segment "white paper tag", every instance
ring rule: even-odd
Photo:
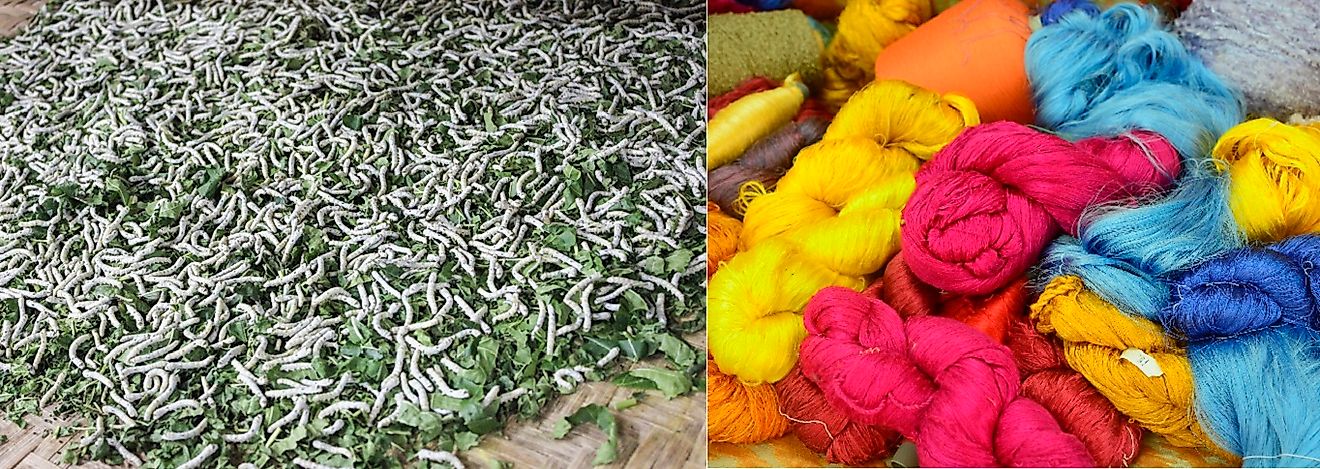
[[[1158,377],[1164,375],[1157,361],[1150,355],[1140,349],[1132,348],[1128,348],[1121,354],[1121,358],[1130,362],[1136,366],[1148,377]]]

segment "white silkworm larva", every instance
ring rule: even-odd
[[[185,462],[178,467],[178,469],[197,469],[218,450],[218,446],[215,444],[208,444],[194,457]]]
[[[250,421],[248,430],[240,434],[229,434],[221,436],[223,440],[230,443],[244,443],[259,435],[261,428],[263,416],[258,414]]]
[[[330,453],[342,456],[345,458],[352,460],[354,459],[352,452],[345,448],[328,444],[321,440],[315,440],[312,444],[314,448]]]
[[[165,432],[160,434],[160,439],[163,441],[177,441],[195,438],[201,434],[207,428],[207,421],[202,418],[196,426],[189,430],[182,432]]]
[[[293,464],[299,467],[306,469],[340,469],[340,468],[333,466],[326,465],[307,460],[300,457],[298,457],[293,460]]]
[[[444,463],[451,465],[455,469],[465,469],[464,465],[453,453],[446,451],[439,451],[422,449],[417,454],[417,458],[420,460]]]

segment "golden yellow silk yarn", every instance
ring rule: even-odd
[[[1163,435],[1175,446],[1209,446],[1209,442],[1192,413],[1193,391],[1190,365],[1184,351],[1164,335],[1160,326],[1152,321],[1122,312],[1086,288],[1079,276],[1065,275],[1054,278],[1047,286],[1031,309],[1031,315],[1042,333],[1057,335],[1064,343],[1065,356],[1070,366],[1088,379],[1120,411],[1136,420],[1144,427]],[[1128,349],[1139,350],[1153,358],[1163,373],[1153,378],[1120,356]]]
[[[821,94],[822,101],[836,108],[848,101],[850,95],[874,79],[874,65],[876,57],[884,47],[910,32],[932,16],[932,6],[930,0],[848,0],[838,19],[838,28],[823,56],[824,72]]]

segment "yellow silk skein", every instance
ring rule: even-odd
[[[875,59],[883,48],[913,30],[932,16],[932,6],[930,0],[848,0],[838,19],[838,28],[822,59],[825,68],[821,93],[821,100],[835,109],[845,103],[851,94],[873,80]]]
[[[712,357],[724,373],[735,376],[748,385],[776,382],[788,374],[797,361],[798,347],[806,333],[800,313],[812,296],[819,290],[829,286],[841,286],[859,290],[864,286],[863,278],[841,275],[819,265],[807,261],[789,244],[782,242],[768,242],[752,250],[739,253],[721,267],[711,279],[707,295],[708,321],[708,344]]]
[[[1217,168],[1229,175],[1229,202],[1236,222],[1249,240],[1270,243],[1301,234],[1320,232],[1320,128],[1313,125],[1292,126],[1270,119],[1256,119],[1235,126],[1222,136],[1212,151]]]
[[[899,248],[899,229],[902,209],[914,187],[913,175],[918,167],[965,128],[980,122],[974,104],[958,95],[940,95],[900,81],[882,81],[871,84],[859,92],[839,111],[822,140],[800,152],[792,168],[779,181],[775,191],[753,199],[747,208],[739,244],[745,251],[768,239],[783,237],[796,243],[805,257],[842,274],[860,276],[878,271]]]
[[[1194,399],[1190,364],[1183,350],[1164,336],[1161,326],[1149,320],[1122,312],[1086,288],[1079,276],[1065,275],[1054,278],[1047,286],[1030,310],[1041,333],[1056,334],[1064,343],[1065,357],[1070,367],[1082,374],[1121,412],[1135,419],[1143,426],[1166,437],[1174,446],[1193,447],[1212,445],[1190,410]],[[1148,355],[1157,366],[1144,369],[1123,358],[1125,351],[1136,360]],[[1159,376],[1147,375],[1150,370],[1158,370]]]
[[[737,160],[748,148],[792,119],[806,98],[807,89],[796,73],[789,76],[780,87],[751,94],[738,99],[722,109],[709,121],[707,135],[707,169],[712,170]]]

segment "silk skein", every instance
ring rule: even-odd
[[[905,318],[926,315],[938,315],[960,321],[985,334],[997,343],[1005,343],[1012,351],[1022,377],[1022,393],[1040,404],[1053,415],[1065,431],[1078,437],[1101,466],[1112,467],[1125,467],[1137,453],[1142,434],[1141,427],[1119,411],[1081,375],[1067,366],[1060,344],[1037,332],[1025,317],[1028,302],[1024,279],[1016,280],[1003,289],[983,297],[955,295],[943,292],[921,282],[907,267],[901,251],[886,267],[880,288],[881,298]]]
[[[707,120],[711,119],[721,110],[741,98],[751,94],[780,87],[782,83],[768,78],[758,76],[749,78],[741,83],[735,88],[727,92],[711,98],[707,104]],[[832,118],[832,114],[818,101],[812,98],[807,98],[799,108],[798,113],[794,116],[793,121],[800,122],[810,118],[819,118],[827,121]]]
[[[747,79],[741,82],[734,88],[721,94],[711,97],[707,103],[707,121],[711,119],[721,110],[741,98],[751,94],[772,89],[779,87],[782,83],[769,78],[758,76],[754,76]]]
[[[822,74],[820,62],[828,40],[806,15],[796,9],[767,12],[711,15],[708,20],[707,95],[719,95],[731,90],[746,79],[757,76],[781,78],[794,73],[800,74],[806,83],[815,83]]]
[[[877,79],[898,79],[940,93],[955,93],[969,98],[975,103],[983,121],[988,122],[1007,120],[1028,124],[1033,122],[1034,114],[1031,91],[1023,65],[1025,45],[1031,33],[1028,20],[1029,10],[1018,0],[964,0],[883,49],[875,59],[875,75]]]
[[[822,58],[824,70],[819,96],[825,104],[835,107],[842,106],[852,94],[875,79],[874,70],[876,58],[883,48],[905,35],[930,18],[933,12],[929,0],[848,0],[839,16],[837,29]]]
[[[1243,92],[1247,111],[1252,115],[1285,118],[1293,113],[1320,114],[1320,41],[1320,3],[1309,0],[1259,0],[1247,2],[1222,0],[1196,0],[1174,23],[1175,30],[1191,51],[1203,59],[1210,68]]]
[[[1128,467],[1140,449],[1143,432],[1142,427],[1121,412],[1082,375],[1068,366],[1060,343],[1039,333],[1033,324],[1024,319],[1012,324],[1006,344],[1012,351],[1022,379],[1021,394],[1038,403],[1053,415],[1064,431],[1079,438],[1101,467]]]
[[[708,277],[714,274],[722,263],[733,256],[737,251],[737,239],[742,226],[741,222],[724,214],[715,203],[707,202],[707,246],[708,250],[707,265]]]
[[[907,263],[919,279],[941,289],[959,294],[980,295],[994,291],[1026,273],[1050,241],[1062,232],[1075,233],[1083,211],[1092,205],[1154,194],[1171,185],[1181,169],[1179,159],[1173,148],[1157,134],[1140,130],[1121,137],[1082,139],[1075,144],[1012,122],[995,122],[968,129],[937,154],[916,176],[917,188],[904,210],[902,235]]]
[[[961,96],[935,94],[902,82],[886,81],[873,83],[857,93],[838,113],[821,141],[800,151],[792,167],[779,181],[774,191],[755,198],[747,207],[740,245],[744,251],[773,238],[783,238],[795,243],[808,259],[843,275],[860,276],[879,271],[899,247],[898,234],[900,211],[913,187],[912,174],[919,165],[955,137],[965,127],[979,122],[974,105]]]
[[[1065,433],[1045,408],[1019,394],[1018,371],[1009,350],[968,326],[952,319],[928,316],[913,317],[904,322],[893,309],[881,301],[847,289],[826,288],[813,297],[804,313],[808,335],[802,344],[802,373],[819,385],[830,402],[858,422],[891,427],[916,442],[920,465],[928,467],[1091,467],[1096,463],[1078,437]]]
[[[735,377],[722,373],[715,362],[707,358],[707,380],[708,440],[712,442],[723,442],[743,444],[760,442],[783,435],[788,431],[790,422],[780,413],[778,399],[772,386],[768,384],[746,385]]]
[[[727,213],[739,219],[747,209],[740,196],[743,186],[750,182],[755,182],[763,187],[772,188],[792,164],[794,158],[803,148],[820,141],[829,123],[823,119],[812,117],[802,121],[788,123],[752,146],[735,162],[715,169],[708,174],[708,198],[721,206]]]
[[[744,151],[782,125],[791,121],[805,99],[808,90],[796,74],[791,74],[780,87],[747,95],[724,107],[708,122],[707,141],[707,169],[711,170],[732,162],[740,157]]]
[[[1236,126],[1220,138],[1213,151],[1216,167],[1229,176],[1229,204],[1237,224],[1248,239],[1271,242],[1302,234],[1320,232],[1320,128],[1314,125],[1290,126],[1271,119],[1256,119]]]
[[[723,372],[737,377],[748,385],[776,382],[786,376],[798,360],[798,346],[806,334],[800,313],[812,295],[824,287],[835,285],[860,290],[865,284],[861,278],[841,275],[821,265],[807,261],[792,245],[779,241],[762,244],[736,255],[719,269],[711,279],[707,295],[708,311],[708,344],[710,353]]]
[[[996,343],[1004,343],[1011,326],[1024,317],[1027,307],[1027,295],[1024,278],[1011,283],[1003,289],[984,296],[967,296],[948,293],[924,283],[912,273],[904,258],[904,254],[900,251],[887,265],[879,283],[878,297],[897,311],[904,319],[926,315],[947,317],[965,323],[989,337]]]
[[[817,385],[805,377],[799,369],[794,369],[787,377],[774,385],[776,392],[780,396],[781,408],[792,423],[793,432],[804,445],[816,452],[824,455],[828,462],[850,465],[861,465],[891,456],[899,444],[901,437],[896,431],[881,426],[860,424],[850,419],[830,403]]]
[[[1307,235],[1293,238],[1265,249],[1244,248],[1212,260],[1181,276],[1174,282],[1172,303],[1160,314],[1165,326],[1187,338],[1196,390],[1196,410],[1211,436],[1228,450],[1241,456],[1246,467],[1320,467],[1320,405],[1313,392],[1320,384],[1320,365],[1315,349],[1320,273],[1315,267],[1320,261],[1320,237]]]
[[[1076,11],[1033,33],[1028,42],[1025,57],[1025,67],[1036,105],[1037,123],[1071,140],[1089,137],[1118,135],[1131,130],[1153,131],[1170,141],[1184,159],[1203,158],[1220,134],[1239,122],[1242,116],[1240,96],[1183,47],[1175,36],[1166,31],[1156,12],[1131,4],[1119,4],[1095,16]],[[1210,169],[1187,162],[1183,165],[1190,176],[1203,175]]]

